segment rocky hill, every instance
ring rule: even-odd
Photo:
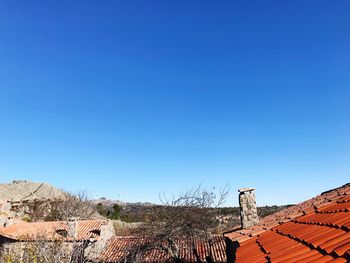
[[[0,200],[4,200],[9,201],[18,202],[26,200],[47,199],[53,200],[60,199],[64,198],[64,195],[62,191],[49,184],[45,183],[40,183],[22,180],[15,180],[10,183],[4,184],[0,184]]]
[[[5,217],[18,217],[22,216],[25,212],[26,208],[26,204],[39,201],[44,201],[63,200],[65,197],[64,192],[47,183],[40,183],[21,180],[15,180],[10,183],[0,184],[0,216]]]

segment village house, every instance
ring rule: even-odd
[[[70,221],[34,222],[32,223],[22,222],[18,222],[6,227],[0,228],[0,243],[2,254],[9,254],[18,253],[18,251],[23,251],[25,246],[29,243],[40,242],[45,242],[49,243],[58,242],[68,256],[74,253],[73,249],[78,249],[77,251],[85,258],[92,260],[104,250],[107,243],[115,234],[112,221],[108,220],[72,220]]]

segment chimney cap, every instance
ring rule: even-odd
[[[241,188],[237,190],[241,193],[248,192],[255,190],[255,188]]]

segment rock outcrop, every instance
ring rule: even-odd
[[[10,183],[4,184],[0,184],[0,217],[2,218],[7,217],[5,218],[22,217],[26,213],[28,209],[28,205],[37,202],[42,202],[60,200],[64,200],[65,198],[64,192],[47,183],[40,183],[22,180],[15,180]]]

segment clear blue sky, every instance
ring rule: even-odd
[[[0,2],[0,182],[6,182],[17,178],[48,182],[71,191],[86,190],[93,195],[123,198],[125,191],[129,201],[157,201],[159,192],[174,193],[202,182],[207,186],[230,184],[232,191],[228,204],[237,204],[237,187],[257,187],[258,205],[298,202],[350,181],[350,1],[70,1],[17,1],[9,0]]]

